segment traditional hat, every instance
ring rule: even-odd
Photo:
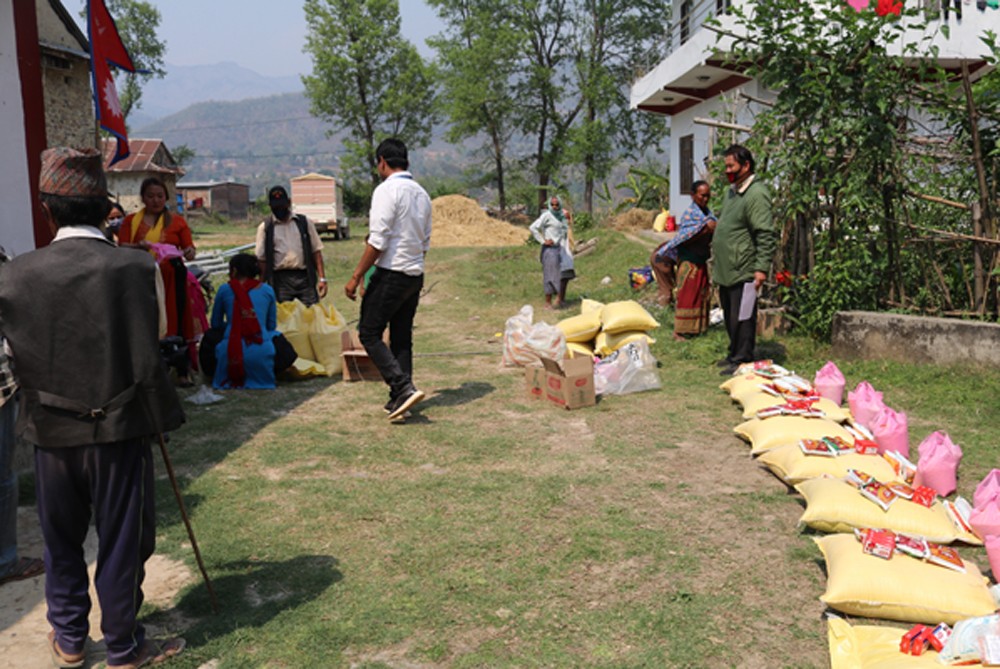
[[[44,150],[41,155],[41,167],[39,181],[39,189],[41,193],[59,196],[98,197],[107,197],[107,183],[102,164],[104,159],[100,151],[94,148],[77,149],[66,147],[57,147]]]

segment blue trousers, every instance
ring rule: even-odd
[[[419,300],[420,291],[423,285],[423,275],[413,276],[400,272],[377,268],[368,285],[362,300],[360,320],[358,328],[359,339],[389,387],[393,399],[412,385],[412,327]],[[386,346],[382,338],[387,325],[390,332],[390,347]]]
[[[17,413],[17,396],[9,398],[0,408],[0,576],[6,576],[17,564],[17,524],[18,478],[13,469],[13,460],[15,444],[15,425]]]
[[[120,442],[60,448],[35,448],[37,506],[40,524],[45,543],[46,591],[48,618],[60,647],[70,653],[82,652],[89,632],[88,616],[91,606],[88,590],[89,583],[83,545],[93,513],[99,543],[95,579],[95,586],[102,612],[101,627],[107,647],[109,664],[125,664],[132,660],[145,639],[145,629],[136,619],[143,600],[144,563],[153,553],[155,542],[155,521],[153,464],[149,440],[144,438]]]

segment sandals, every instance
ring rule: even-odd
[[[180,654],[186,646],[186,641],[182,638],[177,637],[161,641],[155,641],[147,639],[139,651],[137,656],[128,664],[118,665],[107,664],[107,669],[137,669],[144,666],[162,663]]]
[[[74,653],[66,653],[60,648],[55,636],[54,630],[50,630],[48,635],[50,655],[53,665],[59,669],[75,669],[83,666],[85,661],[86,656],[86,652]]]
[[[37,558],[31,558],[21,557],[8,574],[0,578],[0,585],[10,582],[28,579],[40,575],[44,572],[44,564],[42,560]]]

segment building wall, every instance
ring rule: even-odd
[[[42,56],[46,130],[49,146],[96,147],[94,110],[90,86],[89,61],[72,55],[43,48]]]

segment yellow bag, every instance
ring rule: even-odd
[[[584,356],[592,358],[595,352],[590,343],[580,342],[567,342],[567,351],[572,353],[573,356]]]
[[[735,398],[739,395],[745,394],[749,392],[759,392],[761,384],[768,382],[768,378],[751,373],[734,376],[728,379],[720,385],[720,389],[728,393],[731,397]]]
[[[277,329],[284,334],[286,338],[293,347],[299,357],[308,360],[315,360],[315,356],[310,342],[309,331],[313,315],[311,311],[306,309],[302,302],[296,299],[290,302],[285,302],[277,304]]]
[[[941,669],[944,665],[939,661],[937,652],[930,648],[918,657],[900,653],[900,639],[909,631],[910,627],[859,625],[853,626],[843,619],[835,616],[828,618],[828,639],[831,661],[831,669]],[[979,667],[983,666],[977,662],[970,666]]]
[[[564,319],[555,325],[564,333],[567,342],[592,342],[601,328],[600,311],[594,310]]]
[[[824,437],[841,437],[850,444],[854,444],[854,437],[843,427],[834,421],[818,418],[807,418],[800,416],[777,416],[762,420],[755,418],[745,422],[734,428],[734,432],[751,443],[752,454],[756,455],[780,446],[796,444],[802,439],[820,439]]]
[[[861,544],[853,534],[835,534],[814,539],[826,560],[827,589],[820,599],[830,607],[850,615],[935,625],[943,621],[951,625],[961,619],[992,614],[996,608],[984,578],[975,564],[963,559],[966,571],[962,573],[897,552],[890,560],[863,553]]]
[[[762,453],[757,460],[788,485],[796,485],[804,481],[825,476],[839,478],[846,476],[848,469],[856,469],[869,474],[880,481],[894,481],[896,475],[891,465],[880,455],[863,455],[855,453],[848,453],[833,457],[805,455],[797,443],[778,447]]]
[[[342,349],[341,332],[345,329],[346,325],[344,318],[335,307],[332,302],[315,304],[308,309],[312,312],[312,320],[309,331],[309,341],[314,353],[314,359],[324,367],[327,376],[332,376],[341,372],[343,365],[341,354]]]
[[[666,224],[667,219],[669,215],[669,211],[665,209],[661,209],[661,212],[655,217],[653,225],[653,230],[656,232],[664,232]]]
[[[604,304],[594,300],[583,298],[581,301],[581,314],[585,314],[596,311],[599,317]]]
[[[733,399],[743,405],[743,418],[747,420],[755,417],[758,411],[762,409],[778,406],[787,402],[784,398],[774,396],[762,391],[742,393],[738,398],[734,393]],[[827,419],[841,423],[847,421],[850,417],[850,413],[827,398],[820,398],[812,407],[823,411]]]
[[[640,305],[632,300],[627,300],[606,304],[601,311],[601,318],[603,326],[603,331],[609,334],[614,334],[627,331],[648,331],[659,327],[659,323]]]
[[[316,376],[329,376],[323,366],[314,361],[300,357],[284,372],[290,376],[297,379],[303,379]]]
[[[957,540],[974,545],[982,545],[982,541],[972,534],[963,532],[957,528],[940,502],[935,502],[930,508],[902,499],[895,500],[887,511],[883,511],[877,504],[863,497],[857,489],[841,479],[815,478],[800,483],[794,487],[806,500],[806,508],[799,523],[823,532],[850,532],[854,529],[881,528],[900,533],[924,537],[934,543],[948,544]]]
[[[602,357],[609,355],[620,348],[630,343],[644,338],[648,344],[654,344],[655,340],[647,335],[645,332],[637,331],[628,331],[615,334],[611,334],[601,331],[597,336],[594,345],[594,349],[597,354]]]

